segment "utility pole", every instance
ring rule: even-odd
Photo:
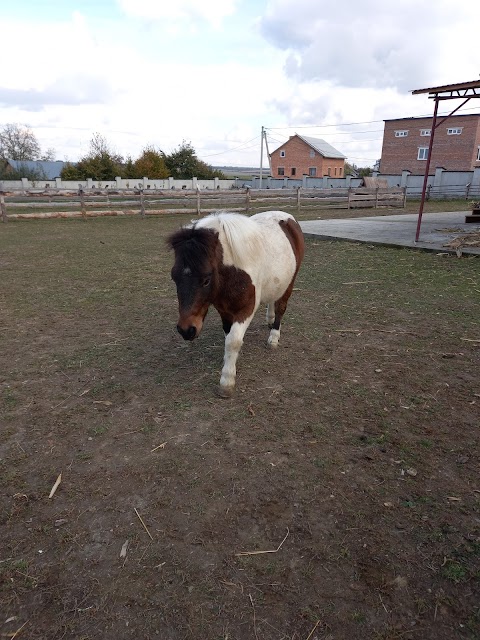
[[[264,128],[264,134],[265,146],[268,158],[269,167],[270,173],[270,177],[272,174],[272,167],[268,144],[266,131]]]
[[[262,184],[263,164],[263,151],[264,131],[264,127],[262,124],[261,131],[261,140],[260,161],[260,169],[259,184],[259,188],[262,189]]]

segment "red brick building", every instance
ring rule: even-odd
[[[380,174],[399,174],[404,170],[408,170],[413,174],[420,174],[424,176],[431,133],[432,117],[385,120],[385,124],[381,159],[380,164]],[[429,173],[434,175],[436,167],[442,167],[447,170],[454,171],[470,171],[480,166],[480,114],[470,115],[459,115],[455,114],[436,127]],[[442,120],[442,115],[437,121]]]
[[[322,139],[301,136],[296,134],[270,154],[272,177],[277,178],[287,177],[301,179],[304,174],[312,177],[321,177],[326,176],[344,178],[344,165],[346,157],[341,153]]]

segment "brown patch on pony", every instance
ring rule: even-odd
[[[280,221],[279,224],[287,237],[292,247],[296,260],[297,268],[293,279],[295,279],[304,257],[305,247],[305,243],[303,233],[300,226],[297,221],[290,218],[289,219]]]
[[[224,326],[224,328],[230,326],[235,322],[242,322],[252,315],[255,307],[255,287],[252,282],[250,276],[244,271],[233,266],[229,266],[219,265],[219,285],[218,292],[213,304],[221,316]]]
[[[280,220],[279,225],[284,232],[290,243],[296,260],[296,269],[292,279],[284,294],[275,303],[275,319],[271,328],[279,330],[282,319],[287,307],[287,304],[293,290],[295,280],[304,257],[305,245],[303,233],[299,224],[294,219]]]

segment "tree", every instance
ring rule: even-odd
[[[61,172],[61,176],[62,180],[70,181],[83,180],[83,176],[80,170],[78,169],[76,164],[70,162],[66,162],[63,167]]]
[[[0,131],[0,158],[4,160],[9,159],[24,161],[37,160],[40,158],[41,152],[40,146],[34,134],[29,128],[12,123],[3,125]]]
[[[166,164],[173,178],[178,179],[191,178],[197,176],[195,171],[197,163],[197,160],[193,146],[184,140],[181,145],[170,154],[166,156]]]
[[[40,158],[38,158],[42,161],[55,161],[56,156],[56,152],[54,148],[49,148],[44,152],[42,153]]]
[[[344,172],[344,176],[351,175],[362,178],[366,176],[370,176],[372,172],[372,167],[359,167],[354,164],[350,164],[345,161]]]
[[[95,133],[90,142],[90,149],[88,154],[80,159],[74,168],[69,162],[66,167],[62,170],[61,177],[66,180],[85,180],[89,178],[98,181],[102,181],[113,180],[117,176],[121,175],[122,157],[115,153],[110,149],[106,140],[101,134]]]
[[[130,177],[137,178],[147,177],[151,179],[163,179],[168,178],[170,174],[165,161],[165,155],[161,150],[157,150],[152,144],[143,149],[141,156],[134,162],[133,167],[134,174]]]
[[[123,164],[121,175],[122,178],[135,178],[139,177],[136,174],[134,163],[134,162],[129,154]]]
[[[197,158],[195,151],[192,145],[184,140],[181,145],[170,154],[165,157],[166,165],[172,176],[177,179],[185,179],[195,177],[205,179],[211,179],[215,177],[224,178],[225,176],[221,171],[215,170],[209,165]]]
[[[357,170],[359,177],[364,177],[371,176],[372,172],[372,168],[370,167],[358,167]]]

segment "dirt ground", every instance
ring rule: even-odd
[[[0,490],[0,628],[1,638],[36,639],[291,640],[447,640],[480,638],[480,508],[479,451],[480,404],[479,259],[339,242],[307,241],[306,258],[285,317],[279,350],[265,349],[268,332],[261,312],[250,327],[239,359],[236,396],[228,401],[215,398],[223,352],[223,336],[217,312],[211,310],[201,337],[187,344],[176,334],[177,302],[169,275],[172,259],[163,242],[167,233],[186,220],[181,217],[10,222],[0,227]],[[60,473],[62,481],[48,497]]]

